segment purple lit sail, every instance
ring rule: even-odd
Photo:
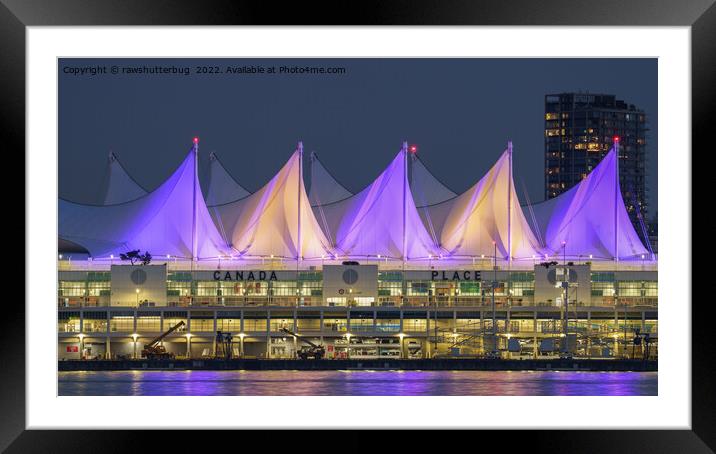
[[[125,203],[107,206],[90,206],[59,200],[59,236],[82,246],[94,257],[101,258],[135,249],[149,252],[156,257],[168,255],[181,258],[193,258],[193,227],[196,226],[196,258],[211,258],[226,255],[228,251],[209,214],[200,191],[195,169],[195,156],[193,148],[173,175],[157,189],[138,199]],[[194,197],[196,193],[196,223],[194,224]]]
[[[402,259],[419,259],[438,254],[433,241],[423,226],[411,195],[406,172],[407,149],[403,149],[373,183],[357,194],[350,198],[321,208],[325,217],[330,236],[335,237],[337,251],[340,255],[351,257],[386,257]]]
[[[638,237],[628,216],[621,194],[618,178],[618,162],[613,148],[584,180],[568,191],[555,198],[533,206],[538,228],[544,235],[547,253],[573,257],[611,259],[616,258],[623,259],[647,257],[649,253]]]

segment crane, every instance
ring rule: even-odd
[[[325,350],[324,346],[315,344],[307,339],[285,328],[281,328],[280,331],[286,333],[307,344],[306,346],[302,346],[296,353],[298,357],[305,360],[311,358],[318,359],[322,359],[325,354]]]
[[[216,357],[219,358],[223,357],[224,359],[228,360],[232,359],[232,345],[233,335],[229,332],[217,331],[216,338],[216,345],[215,347]]]
[[[167,352],[164,346],[159,343],[167,336],[186,324],[183,320],[178,323],[162,334],[153,339],[150,343],[146,344],[141,352],[141,357],[149,359],[174,359],[175,353]]]

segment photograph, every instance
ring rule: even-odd
[[[660,68],[657,57],[420,57],[200,57],[62,57],[57,58],[57,165],[56,344],[42,347],[57,352],[57,396],[659,396],[658,168]]]

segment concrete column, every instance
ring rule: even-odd
[[[537,316],[537,312],[535,309],[533,312],[533,358],[536,359],[538,358],[538,340],[537,336],[538,328]]]
[[[591,338],[592,334],[591,319],[591,311],[587,311],[587,331],[586,329],[587,336],[587,357],[591,359]]]
[[[191,357],[191,337],[189,333],[187,333],[186,340],[186,357],[189,358]]]
[[[426,335],[424,348],[422,350],[423,358],[430,358],[429,351],[432,347],[432,343],[430,341],[430,334],[431,330],[430,324],[431,320],[430,313],[430,307],[426,311]],[[435,318],[437,317],[437,309],[432,319],[435,324],[436,322]],[[437,337],[436,342],[437,344]]]
[[[244,336],[240,336],[240,357],[244,358]]]
[[[213,324],[213,337],[214,341],[212,343],[212,356],[216,356],[216,346],[217,326],[217,312],[215,309],[214,313]]]
[[[105,358],[107,359],[111,359],[111,350],[110,329],[110,312],[108,309],[107,313],[106,330],[106,349]]]
[[[505,325],[505,334],[510,334],[511,332],[511,328],[510,324],[511,320],[511,308],[509,304],[509,302],[506,308]]]
[[[267,337],[266,335],[267,343],[267,349],[266,354],[267,360],[271,358],[271,333],[270,329],[271,325],[270,323],[271,319],[270,315],[270,311],[267,311],[266,327],[265,325],[265,327],[267,331]]]

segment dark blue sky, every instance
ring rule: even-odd
[[[404,139],[419,146],[419,155],[433,173],[455,191],[461,192],[476,182],[501,154],[508,139],[513,140],[515,181],[521,200],[525,181],[532,203],[544,199],[544,94],[579,90],[614,95],[645,110],[650,122],[648,164],[652,216],[657,210],[657,59],[166,59],[60,59],[59,70],[59,195],[78,202],[99,203],[109,149],[117,153],[130,174],[145,188],[153,189],[172,173],[191,146],[191,137],[199,135],[202,167],[207,165],[209,151],[216,151],[227,168],[242,185],[252,191],[262,186],[283,164],[301,139],[306,151],[317,151],[323,163],[349,189],[356,192],[372,181],[394,157]],[[346,67],[345,75],[254,74],[194,74],[195,66],[234,66],[257,65],[266,66],[308,66]],[[172,74],[110,75],[111,66],[157,66],[190,67],[191,75]],[[109,74],[69,75],[64,68],[105,65]]]

